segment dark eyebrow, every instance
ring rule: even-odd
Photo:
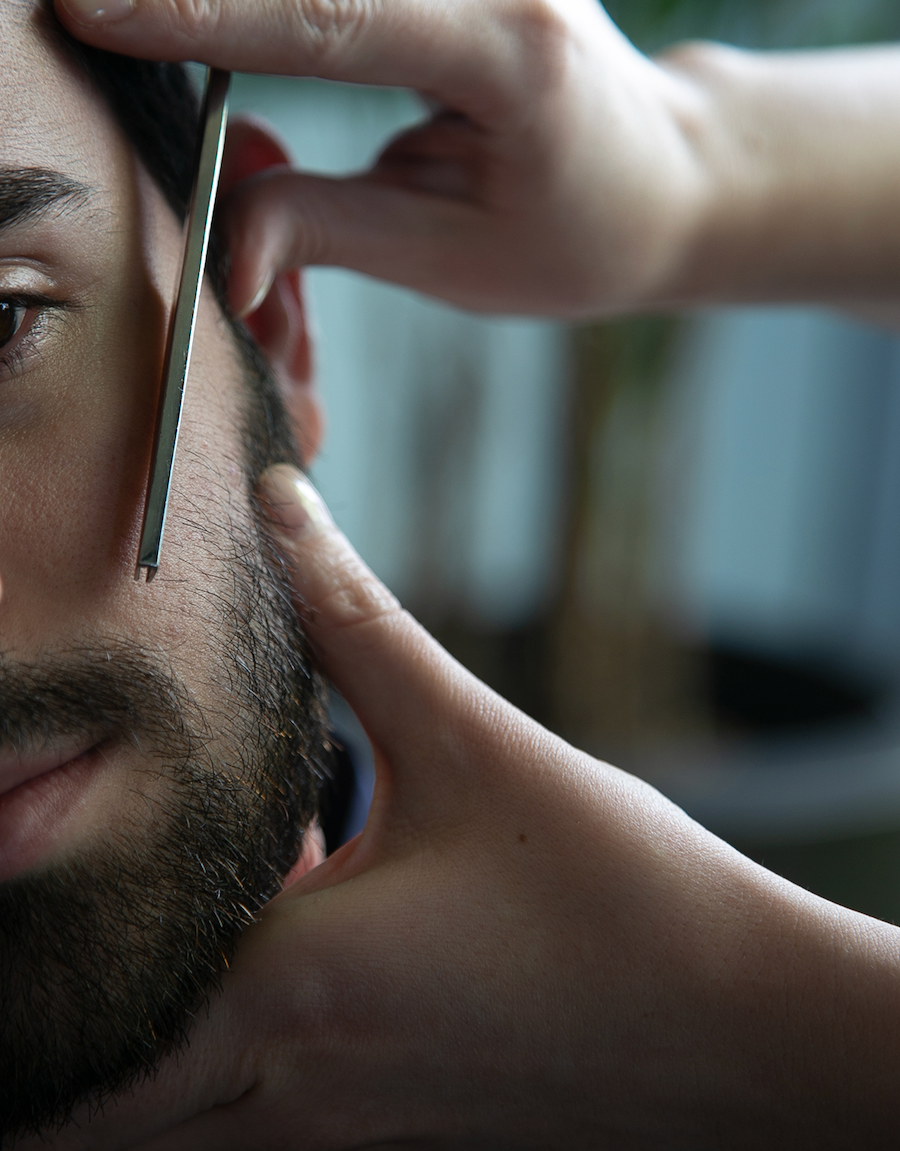
[[[40,168],[0,169],[0,230],[6,229],[64,204],[85,203],[93,195],[90,188],[58,172]]]

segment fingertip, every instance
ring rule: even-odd
[[[397,600],[365,564],[346,537],[335,524],[322,498],[307,478],[295,466],[280,464],[269,469],[260,480],[259,497],[268,515],[274,539],[284,552],[290,566],[292,583],[306,624],[314,629],[319,639],[325,631],[339,632],[355,625],[369,622],[400,609]]]
[[[277,464],[268,469],[260,480],[259,495],[269,515],[272,526],[287,542],[296,543],[334,527],[334,522],[321,496],[306,476],[297,468],[288,464]]]
[[[95,27],[120,22],[133,14],[135,7],[135,0],[56,0],[55,6],[58,14],[63,18],[68,17],[68,22],[81,26]]]
[[[260,308],[272,289],[275,278],[273,272],[269,271],[261,277],[229,289],[230,303],[235,316],[238,320],[245,320]],[[256,288],[252,287],[255,281]]]

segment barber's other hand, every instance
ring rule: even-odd
[[[344,265],[477,310],[572,316],[634,309],[668,298],[706,199],[705,176],[691,144],[691,127],[704,103],[684,74],[653,63],[630,46],[595,0],[393,0],[387,4],[358,0],[193,0],[135,0],[132,10],[113,0],[57,0],[57,12],[76,35],[103,48],[155,59],[196,59],[227,68],[416,88],[438,111],[430,122],[395,139],[369,172],[347,179],[327,179],[283,170],[263,174],[247,184],[231,204],[232,306],[241,315],[265,287],[263,269],[311,264]]]
[[[566,745],[496,696],[441,649],[363,565],[300,473],[278,465],[263,489],[285,552],[294,562],[298,603],[323,668],[353,706],[377,749],[377,780],[371,817],[361,835],[273,901],[243,939],[221,994],[195,1028],[190,1048],[166,1064],[157,1080],[106,1108],[104,1115],[49,1142],[54,1151],[113,1151],[342,1151],[363,1147],[644,1151],[895,1147],[898,930],[830,905],[774,877],[706,832],[647,785]]]

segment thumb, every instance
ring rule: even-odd
[[[244,316],[260,304],[278,273],[309,265],[342,266],[474,309],[487,309],[492,302],[490,275],[473,276],[468,245],[460,242],[461,236],[482,247],[486,242],[487,216],[483,208],[465,196],[444,193],[437,180],[445,178],[455,194],[465,180],[463,164],[423,159],[408,164],[402,180],[387,179],[382,171],[342,179],[304,174],[282,168],[267,170],[239,184],[227,201],[224,223],[230,260],[229,303],[235,315]]]
[[[402,611],[397,600],[367,567],[335,524],[322,498],[304,474],[290,465],[280,463],[270,468],[262,478],[259,491],[276,540],[287,553],[291,563],[293,584],[307,631],[325,662],[331,665],[324,670],[339,672],[340,653],[348,645],[355,647],[359,641],[359,630],[375,624],[378,630]]]
[[[299,612],[321,667],[354,710],[375,745],[390,756],[396,777],[407,765],[421,764],[423,750],[433,746],[442,728],[459,729],[465,713],[484,714],[483,695],[493,695],[458,664],[406,611],[368,568],[333,521],[316,489],[296,468],[279,463],[262,476],[259,494],[270,519],[273,535],[289,562]]]

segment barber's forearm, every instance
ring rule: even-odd
[[[683,872],[668,860],[678,897],[668,905],[678,917],[685,911],[681,894],[693,888],[694,916],[673,931],[667,912],[648,917],[657,943],[651,946],[681,993],[670,1000],[663,1024],[670,1034],[667,1047],[638,1049],[644,1059],[666,1050],[670,1060],[656,1079],[672,1100],[691,1099],[682,1129],[673,1117],[664,1138],[634,1145],[653,1149],[663,1146],[726,1148],[730,1151],[891,1151],[898,1145],[897,1097],[900,1086],[900,929],[827,902],[767,872],[698,829],[696,841],[698,868]],[[690,825],[685,825],[677,857],[692,858]],[[650,834],[657,845],[669,838],[656,826]],[[706,881],[701,887],[691,883],[702,873]]]
[[[819,901],[812,896],[799,897],[810,906],[798,916],[797,926],[784,937],[785,951],[794,953],[784,961],[787,978],[781,990],[786,1026],[784,1056],[786,1078],[795,1088],[786,1092],[787,1101],[793,1096],[794,1114],[803,1117],[804,1138],[788,1145],[825,1151],[863,1147],[873,1151],[897,1147],[898,1137],[897,1097],[900,1086],[900,931],[895,927]]]
[[[653,287],[641,304],[649,309],[732,301],[813,301],[861,308],[900,300],[900,50],[892,47],[805,53],[748,53],[710,43],[675,47],[658,59],[662,68],[683,82],[694,98],[685,100],[679,115],[680,127],[698,161],[693,222],[668,276]]]

